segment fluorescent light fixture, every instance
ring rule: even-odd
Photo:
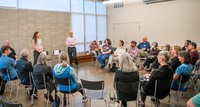
[[[108,1],[104,1],[103,4],[110,4],[119,2],[123,2],[125,0],[110,0]]]

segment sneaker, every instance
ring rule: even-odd
[[[151,97],[151,101],[153,101],[154,103],[158,102],[156,103],[160,104],[160,101],[158,99],[152,98]]]
[[[105,67],[106,66],[102,65],[100,67],[101,69]]]
[[[86,103],[88,101],[87,97],[83,97],[82,100],[83,103]]]

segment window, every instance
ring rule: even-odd
[[[102,2],[98,2],[96,3],[97,5],[97,14],[107,15],[106,14],[106,4],[105,6]]]
[[[83,0],[71,0],[71,12],[79,13],[83,13]]]
[[[95,2],[93,1],[85,1],[84,4],[85,4],[84,9],[85,7],[85,13],[88,14],[95,14]]]
[[[76,46],[77,52],[84,52],[84,44],[77,44]]]
[[[70,11],[69,6],[70,6],[69,1],[70,0],[18,0],[18,8],[26,9],[41,10],[45,10],[56,11],[60,11],[69,12]]]
[[[71,19],[72,20],[71,24],[72,30],[74,33],[74,35],[77,39],[77,43],[81,43],[80,42],[84,43],[84,27],[83,14],[72,14]]]
[[[98,40],[100,40],[104,41],[106,38],[106,16],[97,16],[97,36]]]
[[[17,0],[0,0],[0,7],[4,7],[17,8]]]
[[[86,38],[86,42],[92,42],[90,41],[96,40],[96,20],[95,15],[86,15],[85,18],[85,26]]]

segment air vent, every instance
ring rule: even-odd
[[[114,3],[114,8],[120,8],[124,7],[124,6],[123,2],[116,2],[118,3]]]

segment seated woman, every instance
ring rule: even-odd
[[[80,83],[78,83],[78,78],[75,71],[72,67],[67,64],[68,60],[68,58],[67,53],[63,51],[59,56],[59,59],[60,63],[56,64],[54,67],[52,72],[53,72],[54,77],[59,78],[70,78],[70,81],[71,89],[70,91],[68,86],[59,85],[58,83],[58,89],[63,92],[67,92],[71,91],[72,93],[78,91],[83,95],[83,92],[82,87]]]
[[[174,82],[172,84],[172,88],[173,90],[177,90],[179,85],[180,79],[179,81],[180,76],[185,75],[189,75],[191,74],[193,69],[192,70],[192,65],[190,64],[191,58],[189,52],[184,51],[180,51],[178,56],[179,60],[181,63],[181,65],[176,69],[176,73],[175,73],[173,78]],[[182,89],[184,90],[186,83],[187,82],[182,82],[181,85],[180,89],[182,90]]]
[[[100,68],[104,68],[105,66],[105,60],[108,59],[112,51],[112,48],[110,39],[106,39],[105,42],[105,44],[102,48],[101,53],[103,54],[101,54],[96,57],[100,65]]]
[[[116,71],[114,79],[114,82],[131,83],[134,82],[139,81],[139,75],[138,70],[135,64],[134,64],[130,55],[126,53],[124,53],[120,56],[119,57],[119,65],[120,69]],[[126,95],[126,99],[128,97],[130,97],[130,98],[134,96],[134,93],[124,94],[120,93],[116,94],[119,95],[116,97],[120,98],[124,98]],[[126,101],[122,101],[122,103],[123,107],[127,107],[127,103]]]
[[[29,72],[33,72],[33,70],[32,63],[28,61],[29,51],[27,49],[23,49],[20,53],[20,57],[21,56],[19,60],[17,60],[16,67],[18,76],[21,82],[21,84],[28,85],[34,84],[32,83],[31,82],[32,78],[30,78],[29,73]],[[32,85],[32,89],[28,91],[30,91],[30,96],[32,95],[33,91],[34,85]],[[36,99],[37,95],[37,94],[35,93],[34,95]],[[27,88],[26,86],[25,88]],[[37,93],[37,90],[36,91]]]
[[[194,96],[190,99],[187,101],[187,107],[199,107],[200,105],[200,93]]]
[[[150,50],[150,55],[144,62],[142,67],[140,68],[143,69],[144,69],[145,66],[148,70],[149,68],[151,63],[153,63],[155,61],[160,50],[158,48],[158,43],[157,42],[154,42],[153,41],[152,46]]]
[[[51,94],[51,93],[55,88],[56,90],[55,85],[53,81],[53,76],[51,67],[46,64],[47,57],[45,53],[41,53],[38,58],[37,63],[34,67],[33,71],[34,79],[36,86],[36,87],[40,89],[40,88],[44,88],[44,85],[46,85],[47,90],[46,88],[46,90],[50,93],[48,93],[43,96],[47,99],[48,99],[47,95],[49,94],[49,99],[52,103],[53,102],[53,98]],[[37,78],[36,80],[36,76],[42,76],[40,75],[45,75],[46,84],[44,84],[43,79],[41,78]]]
[[[113,60],[114,60],[118,61],[120,56],[121,55],[126,52],[126,49],[122,46],[124,46],[124,41],[123,40],[119,40],[117,49],[116,50],[113,55],[112,53],[109,57],[108,64],[108,69],[110,69],[111,68],[113,64]]]
[[[171,55],[172,58],[171,59],[170,65],[174,72],[174,74],[176,70],[181,64],[181,63],[178,58],[178,54],[181,50],[181,47],[179,46],[173,46],[171,52],[172,57]]]
[[[146,76],[147,81],[146,82],[142,84],[141,89],[141,101],[140,103],[141,107],[144,107],[145,105],[146,96],[154,96],[155,85],[155,81],[160,82],[160,86],[159,84],[156,86],[160,88],[157,88],[156,94],[156,98],[159,98],[157,99],[150,99],[153,101],[160,99],[162,99],[166,97],[168,95],[169,95],[171,83],[171,81],[167,85],[166,81],[170,79],[172,80],[173,76],[173,70],[167,65],[169,64],[167,64],[170,58],[169,53],[168,51],[161,51],[158,55],[158,61],[161,66],[161,67],[158,68],[160,69],[155,69],[152,73],[151,75]]]
[[[89,53],[93,54],[95,56],[99,55],[98,54],[99,47],[96,41],[95,40],[90,44],[89,49]]]

